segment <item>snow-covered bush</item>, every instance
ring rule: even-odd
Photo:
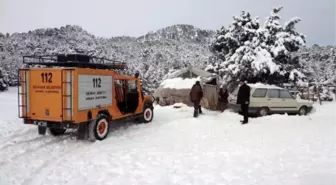
[[[250,13],[243,11],[239,17],[234,17],[231,25],[227,28],[223,27],[217,31],[214,41],[210,44],[210,49],[219,60],[211,62],[207,69],[216,72],[228,81],[237,79],[241,76],[245,76],[249,82],[253,83],[257,82],[280,83],[295,82],[305,77],[298,68],[300,67],[299,62],[296,58],[292,57],[292,53],[298,51],[300,47],[305,45],[305,37],[295,30],[295,24],[299,22],[300,18],[294,18],[286,22],[284,26],[281,26],[279,21],[280,19],[279,13],[282,7],[273,9],[270,15],[262,27],[258,18],[252,18]]]

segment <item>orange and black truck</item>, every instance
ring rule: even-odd
[[[63,135],[67,129],[73,129],[77,130],[77,139],[101,140],[105,139],[109,133],[110,126],[114,121],[124,119],[133,119],[145,123],[151,122],[154,115],[153,108],[153,101],[152,97],[144,94],[142,88],[141,80],[138,75],[133,76],[125,75],[115,72],[118,70],[127,70],[126,63],[112,61],[108,59],[78,54],[70,54],[66,55],[38,56],[23,56],[23,63],[27,66],[19,69],[18,103],[19,109],[18,111],[19,117],[23,119],[25,124],[32,124],[38,126],[38,134],[45,135],[48,128],[52,135],[56,136]]]

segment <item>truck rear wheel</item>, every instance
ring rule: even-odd
[[[66,129],[53,128],[49,128],[50,133],[54,136],[58,136],[63,135],[66,131]]]
[[[106,115],[102,114],[100,114],[95,121],[91,122],[89,128],[89,137],[93,142],[93,139],[102,140],[106,138],[109,133],[109,127],[110,129],[108,118]]]

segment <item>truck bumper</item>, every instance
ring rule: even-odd
[[[39,120],[24,119],[24,124],[30,124],[34,125],[39,126],[50,128],[65,129],[71,128],[72,129],[78,128],[78,124],[71,122],[55,122]]]

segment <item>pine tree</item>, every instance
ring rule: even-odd
[[[282,7],[272,9],[271,14],[264,23],[264,26],[260,26],[258,18],[252,19],[249,13],[243,11],[240,17],[235,17],[228,29],[222,27],[217,33],[213,42],[210,46],[210,50],[218,59],[217,64],[212,62],[206,69],[211,70],[216,69],[223,78],[228,81],[237,79],[242,76],[246,77],[248,81],[253,83],[258,82],[279,83],[290,82],[294,82],[305,77],[300,71],[295,69],[300,68],[298,58],[292,57],[290,53],[298,51],[301,46],[305,45],[305,39],[303,35],[295,31],[295,24],[299,22],[300,18],[294,18],[289,21],[282,27],[279,22],[281,18],[279,15]]]

